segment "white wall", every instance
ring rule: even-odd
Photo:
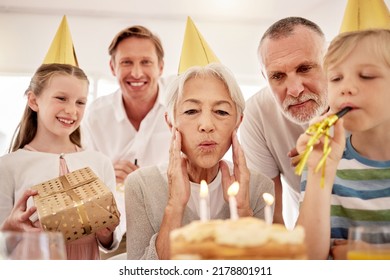
[[[303,16],[316,22],[323,28],[326,35],[329,40],[337,34],[343,16],[346,0],[334,0],[320,1],[302,0],[297,2],[308,4],[296,8],[290,0],[283,1],[259,0],[255,2],[244,0],[239,2],[248,16],[243,15],[229,19],[229,15],[223,17],[224,9],[216,7],[201,12],[195,9],[196,4],[188,1],[194,8],[190,14],[170,16],[164,15],[146,16],[138,15],[131,18],[125,18],[125,12],[116,14],[111,11],[94,13],[94,9],[98,10],[102,4],[96,1],[96,7],[90,7],[90,12],[79,12],[75,10],[66,10],[69,24],[80,65],[89,75],[111,78],[109,70],[107,48],[115,34],[123,28],[136,24],[144,25],[160,36],[166,52],[166,60],[165,75],[175,74],[178,66],[187,15],[191,16],[199,30],[221,61],[229,67],[235,74],[240,84],[248,85],[260,85],[264,82],[260,75],[256,51],[259,39],[268,26],[278,19],[287,16]],[[21,8],[8,11],[7,6],[1,4],[1,2],[24,6],[18,2],[4,0],[0,0],[0,73],[32,73],[41,63],[49,47],[63,15],[60,7],[68,5],[67,3],[57,4],[59,8],[51,10],[56,4],[50,0],[50,9],[39,8],[30,10]],[[260,9],[259,3],[267,4],[267,9]],[[220,15],[215,19],[209,18],[213,14]],[[114,3],[124,3],[123,1],[115,0]],[[153,6],[154,1],[149,1],[149,6]],[[68,6],[77,5],[70,1]],[[286,3],[279,7],[274,6],[281,3]],[[44,5],[39,0],[36,5]],[[176,0],[170,0],[171,4]],[[228,3],[221,1],[217,3]],[[174,5],[171,10],[175,9]]]
[[[130,25],[139,24],[145,25],[161,37],[166,54],[165,60],[166,64],[164,75],[176,74],[179,61],[186,22],[186,18],[177,21],[147,20],[135,22],[131,20],[74,16],[67,16],[80,66],[90,75],[111,78],[108,65],[109,58],[107,49],[112,39],[118,31]],[[2,13],[0,17],[0,36],[1,40],[0,51],[0,73],[32,73],[42,62],[61,20],[61,16],[18,14],[11,13],[7,14]],[[231,23],[198,23],[194,20],[201,33],[222,62],[226,64],[234,72],[241,83],[246,84],[261,84],[256,53],[256,49],[259,38],[263,30],[255,26],[248,25],[244,26]]]
[[[177,70],[187,16],[191,16],[200,31],[216,54],[235,74],[240,84],[247,85],[260,85],[264,83],[260,76],[256,52],[259,39],[268,26],[277,20],[287,16],[300,16],[310,19],[320,25],[329,41],[338,33],[348,0],[189,0],[110,0],[84,0],[80,1],[44,0],[0,0],[0,74],[9,73],[32,73],[41,63],[54,36],[63,15],[67,15],[80,65],[89,75],[111,78],[109,70],[107,48],[115,34],[123,28],[136,24],[145,25],[161,37],[166,53],[166,62],[165,75],[175,74]],[[390,0],[384,0],[385,4],[390,7]]]

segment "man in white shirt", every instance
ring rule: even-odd
[[[118,197],[122,198],[117,204],[124,218],[125,216],[124,209],[123,182],[128,174],[140,167],[165,163],[168,159],[171,134],[164,118],[165,108],[162,102],[164,98],[163,93],[165,85],[161,78],[164,66],[164,51],[160,39],[145,27],[141,26],[133,26],[120,31],[115,37],[109,47],[111,73],[117,78],[119,89],[112,94],[98,98],[89,106],[82,124],[83,139],[84,145],[87,149],[94,149],[107,155],[112,161],[114,166],[117,184]],[[121,226],[125,232],[124,219]]]
[[[294,226],[298,214],[300,185],[300,177],[295,174],[294,168],[291,164],[291,157],[295,155],[293,149],[300,134],[304,132],[310,120],[314,117],[322,114],[328,109],[327,100],[326,78],[322,68],[323,56],[326,50],[326,43],[323,32],[316,24],[306,19],[298,17],[290,17],[279,20],[269,27],[261,39],[258,51],[262,72],[268,83],[268,88],[263,89],[248,100],[244,114],[243,122],[240,128],[241,143],[246,155],[249,168],[263,173],[274,180],[275,188],[275,202],[274,223],[283,223],[290,228]],[[288,185],[282,185],[282,175],[284,180]]]

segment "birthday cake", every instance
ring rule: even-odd
[[[195,221],[181,228],[173,230],[170,235],[170,249],[171,259],[307,259],[304,230],[301,226],[297,226],[294,230],[288,230],[282,225],[275,224],[269,225],[259,218],[247,217],[234,220],[223,220]]]

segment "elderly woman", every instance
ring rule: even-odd
[[[158,166],[141,168],[128,176],[125,183],[125,194],[127,229],[127,251],[128,259],[169,259],[169,235],[171,231],[199,218],[199,193],[201,180],[205,180],[209,185],[210,219],[226,219],[230,217],[227,192],[228,187],[236,180],[240,187],[236,197],[239,217],[252,216],[263,218],[265,204],[262,197],[263,192],[274,194],[273,182],[261,174],[250,172],[247,167],[245,157],[237,138],[236,132],[242,120],[245,101],[239,87],[232,74],[226,67],[217,62],[204,67],[192,67],[173,81],[167,93],[167,109],[166,120],[172,131],[169,165],[165,166]],[[221,160],[232,144],[233,164]]]

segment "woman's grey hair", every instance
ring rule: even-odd
[[[205,66],[194,66],[185,71],[183,74],[177,76],[169,85],[167,89],[166,96],[166,100],[165,104],[167,109],[168,119],[173,125],[175,122],[174,118],[176,106],[178,99],[183,93],[184,86],[186,82],[192,78],[197,77],[205,77],[212,76],[217,78],[221,80],[225,85],[232,99],[236,106],[238,115],[238,119],[242,116],[245,106],[245,100],[241,90],[233,74],[227,67],[220,63],[212,63]]]

